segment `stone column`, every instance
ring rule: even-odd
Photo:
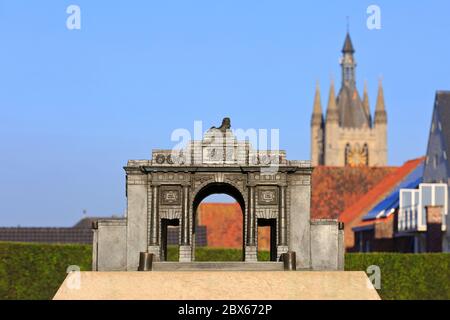
[[[93,236],[93,247],[92,266],[92,271],[98,271],[98,223],[99,222],[95,221],[92,226]]]
[[[278,232],[277,255],[277,260],[281,259],[280,258],[281,254],[288,252],[287,229],[287,217],[286,194],[286,186],[284,185],[279,187],[279,203],[278,226]]]
[[[184,185],[182,188],[182,217],[180,222],[181,232],[179,252],[179,262],[192,262],[192,248],[191,243],[190,222],[191,218],[190,209],[190,199],[189,195],[190,191],[189,185]]]
[[[160,222],[159,215],[159,185],[153,185],[149,188],[151,188],[151,199],[152,197],[151,206],[150,227],[149,245],[148,252],[154,254],[153,261],[160,261],[160,252],[161,254],[159,239],[159,226]]]
[[[344,230],[345,226],[343,222],[339,222],[338,225],[338,271],[344,271],[345,267],[345,251],[344,234]]]
[[[246,221],[247,231],[247,236],[245,250],[245,262],[257,262],[257,249],[256,242],[257,232],[256,210],[255,197],[256,199],[255,192],[255,186],[248,186],[248,204]]]

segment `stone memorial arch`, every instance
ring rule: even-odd
[[[183,150],[153,150],[151,160],[130,160],[125,168],[126,178],[127,213],[125,218],[99,220],[94,225],[93,270],[104,271],[122,270],[137,271],[141,253],[151,253],[155,262],[164,262],[167,257],[167,227],[179,225],[179,263],[190,263],[195,261],[195,222],[198,206],[203,199],[212,194],[223,193],[230,195],[239,203],[243,216],[243,263],[258,263],[258,226],[269,226],[271,230],[271,260],[275,263],[288,251],[296,253],[296,266],[298,270],[337,270],[343,268],[343,229],[336,220],[310,220],[311,170],[310,161],[294,161],[286,159],[286,152],[279,150],[254,150],[248,141],[239,141],[231,129],[230,119],[226,118],[220,128],[211,127],[200,141],[190,141]]]

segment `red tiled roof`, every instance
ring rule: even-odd
[[[374,187],[366,194],[351,206],[346,208],[339,217],[339,220],[345,223],[348,223],[364,214],[372,208],[409,174],[421,164],[425,158],[418,158],[420,159],[411,160],[407,162],[402,166],[389,175]]]
[[[339,217],[339,221],[344,222],[345,230],[344,228],[345,245],[347,249],[354,248],[354,233],[352,228],[357,225],[359,226],[365,214],[370,210],[385,197],[415,169],[423,162],[425,157],[420,158],[408,161],[402,166],[389,175],[379,183],[352,205],[346,208]]]
[[[321,166],[314,169],[312,177],[311,214],[312,219],[338,219],[339,215],[348,207],[352,205],[388,175],[395,171],[398,167],[359,167],[355,168],[349,167],[329,167]]]
[[[385,223],[393,219],[394,219],[394,214],[390,214],[389,216],[385,218],[381,218],[374,220],[362,221],[358,224],[352,227],[354,228],[351,229],[362,227],[374,225],[377,223]]]

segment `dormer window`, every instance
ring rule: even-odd
[[[440,155],[436,154],[433,159],[433,165],[435,169],[436,169],[439,163],[439,156]]]

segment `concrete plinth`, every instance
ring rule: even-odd
[[[180,246],[179,249],[179,261],[182,262],[191,262],[192,260],[192,247],[190,246]]]
[[[256,262],[258,261],[257,252],[257,247],[255,246],[246,246],[245,249],[244,257],[246,262]]]
[[[109,300],[113,299],[124,300],[317,300],[321,299],[330,300],[380,300],[379,296],[364,272],[252,272],[216,271],[162,272],[152,271],[154,272],[83,272],[69,274],[54,297],[55,300]]]

